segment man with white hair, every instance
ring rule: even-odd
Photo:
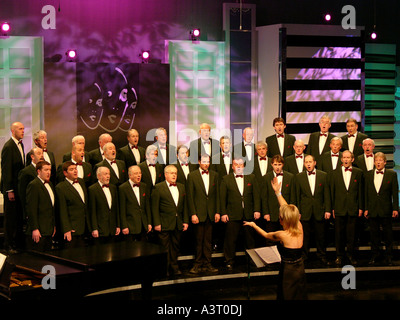
[[[158,183],[164,180],[163,167],[160,163],[157,162],[158,152],[156,145],[149,145],[146,149],[146,160],[139,164],[141,171],[142,175],[141,180],[146,184],[147,188],[146,192],[150,195],[154,186]]]
[[[353,165],[363,170],[364,174],[369,171],[374,169],[374,152],[375,144],[374,140],[368,138],[362,141],[362,147],[364,151],[364,153],[360,155],[356,158]]]
[[[157,162],[161,164],[164,167],[169,164],[175,163],[177,159],[177,156],[176,147],[168,143],[168,137],[167,132],[165,128],[158,128],[156,131],[156,135],[155,137],[157,141],[153,144],[157,147],[158,151],[158,155]]]

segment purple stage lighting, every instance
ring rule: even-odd
[[[376,40],[377,36],[377,34],[374,30],[374,32],[372,32],[370,36],[372,40]]]
[[[1,29],[2,33],[5,35],[7,35],[10,31],[11,28],[9,23],[8,22],[4,22],[3,24],[2,22]]]
[[[329,14],[325,14],[325,20],[329,22],[330,20],[331,22],[331,18],[332,18],[330,14],[328,13]]]
[[[69,50],[66,52],[67,60],[68,61],[74,61],[76,59],[77,55],[76,50]]]
[[[190,34],[192,41],[198,40],[198,39],[200,36],[200,29],[196,28],[194,30],[193,28],[190,32]]]
[[[142,58],[142,63],[148,63],[150,58],[150,51],[148,50],[143,50],[141,54],[138,56]]]

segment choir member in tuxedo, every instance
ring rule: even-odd
[[[274,190],[272,186],[271,181],[276,177],[278,182],[280,185],[280,192],[288,204],[292,204],[296,203],[295,196],[296,196],[295,189],[295,183],[294,174],[283,170],[285,162],[284,158],[280,155],[276,155],[271,158],[273,171],[269,172],[263,177],[261,187],[262,210],[264,218],[266,221],[265,231],[270,232],[274,232],[282,229],[279,219],[279,210],[280,206]],[[273,245],[276,243],[267,241],[267,244],[271,244]]]
[[[364,139],[365,139],[369,137],[365,134],[357,131],[358,129],[358,125],[356,120],[352,118],[351,118],[346,121],[346,125],[347,133],[341,137],[343,142],[342,148],[342,152],[344,150],[349,150],[353,153],[355,158],[364,153],[363,152],[362,143]]]
[[[55,224],[55,219],[56,195],[54,187],[50,179],[51,177],[51,163],[44,161],[39,161],[36,166],[37,174],[36,178],[31,181],[27,187],[26,208],[27,218],[26,241],[26,246],[27,250],[45,251],[51,250],[52,246],[52,240],[55,234],[56,229]]]
[[[214,155],[211,159],[211,170],[217,172],[219,177],[219,181],[221,182],[224,176],[233,172],[232,165],[232,157],[233,159],[232,150],[232,146],[230,138],[227,136],[222,136],[220,139],[220,152]]]
[[[362,143],[362,147],[364,152],[355,159],[354,166],[355,166],[361,169],[364,173],[364,174],[369,171],[374,169],[374,152],[375,144],[374,140],[373,140],[369,138],[365,138]]]
[[[96,172],[97,179],[97,183],[92,184],[88,189],[89,203],[88,202],[89,222],[89,231],[91,234],[95,244],[100,244],[113,242],[120,233],[120,218],[117,187],[110,183],[110,169],[106,167],[99,167]]]
[[[18,190],[20,197],[24,221],[26,218],[26,192],[28,184],[35,178],[36,178],[38,174],[36,168],[37,163],[44,160],[43,155],[43,151],[40,147],[35,147],[29,152],[31,160],[30,164],[20,171],[18,177]]]
[[[78,174],[78,178],[83,180],[87,188],[96,180],[93,176],[93,171],[92,173],[93,168],[89,162],[84,162],[83,160],[85,152],[83,146],[78,144],[72,147],[71,156],[71,160],[77,166]],[[64,165],[60,164],[57,170],[57,183],[64,181],[65,177],[63,170],[63,166]]]
[[[87,229],[88,209],[88,193],[84,181],[80,178],[78,178],[78,172],[77,165],[70,161],[63,162],[62,168],[65,179],[56,185],[57,208],[57,217],[60,225],[59,229],[64,240],[64,248],[80,247],[85,246],[85,237]]]
[[[175,146],[171,145],[167,142],[168,140],[167,132],[165,128],[158,128],[155,133],[155,138],[157,141],[153,144],[157,147],[158,151],[158,155],[157,162],[161,164],[164,169],[166,165],[170,164],[175,163],[177,159],[177,155],[176,148]]]
[[[157,162],[158,154],[157,147],[153,145],[149,145],[146,149],[146,160],[139,164],[140,169],[142,174],[141,181],[145,183],[147,188],[146,193],[151,196],[152,190],[157,183],[164,181],[164,177],[163,166]]]
[[[316,160],[318,168],[320,156],[331,149],[329,147],[331,139],[336,136],[329,132],[331,125],[331,120],[329,116],[325,115],[321,117],[319,123],[320,131],[316,132],[310,134],[307,148],[306,153],[313,155]]]
[[[118,187],[118,186],[127,181],[128,177],[127,170],[124,161],[116,159],[116,149],[114,143],[106,143],[103,148],[105,159],[101,162],[96,164],[94,170],[96,171],[100,166],[104,166],[110,169],[110,183]]]
[[[330,264],[326,258],[325,233],[325,220],[329,219],[331,215],[331,204],[327,173],[315,168],[316,162],[313,156],[309,155],[305,159],[305,166],[306,170],[300,173],[295,176],[296,186],[296,202],[301,214],[301,221],[303,225],[304,233],[304,244],[303,246],[305,258],[308,257],[310,238],[311,233],[315,234],[317,250],[317,256],[325,264]]]
[[[379,256],[380,238],[380,226],[382,226],[383,236],[386,248],[385,255],[385,261],[388,265],[392,265],[393,238],[392,219],[398,217],[399,205],[397,172],[386,168],[386,156],[381,152],[377,152],[374,157],[374,161],[375,169],[367,172],[365,176],[365,210],[364,215],[369,220],[372,255],[370,262],[371,265],[375,264],[376,260]]]
[[[54,153],[48,150],[47,147],[48,142],[47,137],[47,133],[43,130],[39,130],[33,134],[33,140],[35,145],[43,150],[43,159],[48,162],[51,163],[52,169],[51,180],[54,186],[56,183],[56,174],[57,170],[55,158]],[[26,167],[27,165],[28,167],[31,162],[31,150],[26,156]]]
[[[233,151],[233,156],[235,157],[236,156],[241,157],[246,160],[245,161],[245,169],[244,173],[249,174],[253,173],[254,167],[255,149],[255,145],[253,142],[254,134],[254,130],[250,127],[246,127],[243,131],[242,138],[243,138],[242,142],[235,145],[234,144]]]
[[[346,150],[342,154],[341,160],[342,164],[339,170],[331,172],[330,183],[332,214],[335,220],[336,264],[342,265],[345,254],[353,266],[357,263],[355,258],[356,228],[357,219],[362,216],[364,205],[364,197],[363,174],[362,170],[353,166],[354,156],[350,151]],[[347,245],[347,251],[344,250]]]
[[[194,264],[190,271],[194,275],[201,271],[210,272],[217,272],[218,270],[211,265],[212,247],[212,230],[214,225],[220,221],[220,213],[219,189],[218,174],[210,169],[210,156],[204,153],[199,160],[199,168],[191,172],[188,177],[187,184],[187,193],[188,207],[195,236],[195,259]]]
[[[258,141],[255,146],[256,152],[254,163],[254,168],[252,173],[254,174],[257,180],[259,185],[261,186],[262,182],[262,177],[266,175],[266,173],[272,171],[271,158],[267,157],[268,146],[266,142],[264,141]]]
[[[284,132],[286,125],[285,121],[282,117],[278,117],[273,120],[273,126],[276,133],[266,138],[266,142],[268,146],[268,152],[267,156],[271,158],[273,155],[279,154],[285,158],[293,154],[294,153],[293,146],[296,139],[295,136],[285,133]]]
[[[224,253],[226,265],[229,272],[233,269],[237,240],[239,236],[239,232],[243,229],[246,249],[255,248],[255,234],[253,229],[248,227],[243,227],[243,221],[257,221],[260,217],[261,207],[260,188],[254,175],[244,175],[244,160],[241,158],[234,158],[232,166],[233,172],[223,177],[220,188],[220,209],[221,221],[226,224],[224,244]]]
[[[109,133],[104,133],[99,136],[98,142],[99,146],[99,147],[88,152],[89,154],[89,161],[92,167],[93,167],[98,163],[104,160],[104,153],[103,148],[106,143],[112,142],[112,137]]]
[[[129,169],[130,166],[139,164],[145,160],[145,148],[139,146],[139,132],[135,129],[130,129],[127,134],[128,144],[121,148],[117,152],[117,158],[124,161],[127,169]]]
[[[151,197],[151,207],[154,230],[158,232],[160,243],[168,252],[168,269],[175,275],[181,275],[182,273],[179,268],[178,263],[178,256],[180,248],[180,242],[182,231],[187,231],[189,220],[187,206],[186,191],[184,185],[176,182],[177,176],[177,168],[173,165],[167,165],[164,170],[165,176],[165,181],[158,183],[153,190]]]
[[[320,163],[316,164],[318,165],[318,169],[327,173],[329,173],[328,174],[337,169],[340,168],[340,164],[341,162],[340,160],[342,156],[342,152],[340,151],[342,147],[342,142],[341,138],[337,137],[333,137],[330,143],[330,151],[324,153],[320,158]]]
[[[296,140],[293,147],[295,152],[293,155],[287,157],[285,160],[284,170],[289,172],[295,175],[305,170],[304,165],[304,161],[307,154],[304,153],[305,147],[304,142],[301,140]]]
[[[198,164],[192,163],[189,160],[189,149],[184,145],[180,145],[177,149],[177,162],[173,164],[177,167],[178,173],[177,182],[187,185],[186,184],[189,173],[193,171],[198,169]]]
[[[79,145],[79,146],[83,147],[84,151],[83,162],[86,162],[90,163],[90,157],[89,152],[85,150],[85,137],[81,135],[77,135],[72,138],[72,148]],[[72,157],[72,156],[71,152],[64,154],[63,157],[62,162],[70,161]]]
[[[23,229],[23,213],[18,190],[18,177],[19,173],[25,166],[25,155],[22,140],[24,136],[24,125],[20,122],[13,122],[10,128],[11,132],[11,137],[4,145],[1,152],[1,190],[4,200],[4,247],[7,252],[13,253],[18,248],[23,248],[25,240]]]
[[[130,241],[148,241],[147,235],[152,231],[152,222],[150,202],[150,196],[147,192],[146,184],[141,181],[142,175],[140,167],[137,164],[128,168],[129,180],[119,186],[119,196],[121,223],[121,227],[124,238]]]
[[[218,140],[211,138],[211,126],[206,123],[201,123],[199,131],[199,138],[190,142],[189,148],[190,154],[190,160],[193,164],[197,162],[199,156],[205,153],[211,156],[211,161],[213,160],[213,156],[219,153],[220,149]]]

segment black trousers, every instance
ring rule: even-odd
[[[326,222],[324,219],[320,221],[316,220],[313,215],[310,220],[306,221],[301,221],[303,228],[304,235],[303,246],[303,251],[306,257],[308,257],[309,250],[310,246],[310,242],[311,234],[314,233],[317,251],[317,256],[320,258],[326,258],[325,232],[325,228]]]
[[[370,230],[371,244],[371,249],[373,257],[377,257],[379,254],[379,249],[381,241],[381,236],[380,227],[382,224],[382,234],[386,249],[386,256],[392,257],[393,240],[392,217],[379,217],[371,218],[370,216],[369,221]]]
[[[211,221],[207,215],[206,221],[197,223],[192,225],[194,230],[196,251],[195,254],[195,264],[200,266],[201,265],[207,265],[211,264],[212,252],[212,235],[213,225]]]
[[[356,232],[357,216],[351,216],[347,215],[345,216],[335,216],[335,235],[336,251],[337,257],[342,258],[345,254],[345,248],[347,245],[347,256],[354,256],[355,250]]]
[[[161,231],[158,235],[160,243],[167,251],[168,260],[168,269],[172,269],[173,273],[179,270],[178,261],[178,256],[180,248],[180,243],[182,231],[176,229],[172,231]]]
[[[238,221],[228,221],[226,224],[226,229],[224,243],[224,254],[226,263],[231,265],[234,263],[237,241],[240,232],[243,231],[244,234],[245,246],[246,249],[250,249],[255,248],[255,239],[256,231],[252,227],[248,226],[243,226],[243,219]]]
[[[20,203],[20,199],[15,191],[15,201],[9,201],[7,193],[3,194],[4,202],[4,247],[6,250],[13,249],[24,249],[25,245],[24,223],[22,207]]]

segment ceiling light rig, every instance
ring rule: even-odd
[[[200,37],[200,30],[199,28],[195,28],[190,31],[190,36],[192,41],[198,41]]]
[[[148,63],[150,58],[150,51],[148,50],[143,50],[141,54],[138,56],[141,57],[142,61],[142,63]]]
[[[9,23],[7,22],[3,22],[1,25],[1,32],[3,36],[5,36],[9,35],[10,31],[11,31],[11,27]]]
[[[72,62],[76,61],[77,57],[77,53],[76,50],[72,49],[68,50],[65,54],[66,54],[66,58],[68,62]]]

